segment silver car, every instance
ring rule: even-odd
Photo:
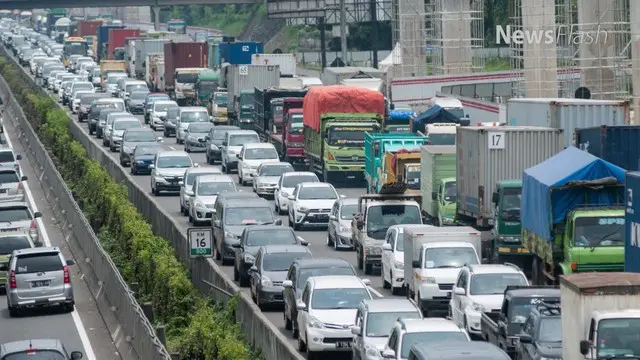
[[[118,118],[114,120],[108,133],[109,135],[109,140],[108,140],[110,151],[114,152],[118,151],[122,143],[125,130],[132,128],[141,128],[143,127],[139,120],[133,116],[129,117]]]
[[[39,212],[33,213],[29,206],[26,202],[5,202],[0,204],[0,233],[5,232],[28,231],[34,241],[38,242],[40,238],[40,232],[35,219],[43,215]]]
[[[333,246],[336,250],[341,249],[353,249],[351,223],[354,216],[358,211],[358,198],[344,198],[342,199],[338,199],[333,206],[329,216],[327,239],[327,246]]]
[[[21,173],[19,162],[22,158],[21,154],[16,154],[12,148],[0,148],[0,168],[10,168],[14,169],[20,173]]]
[[[47,358],[69,360],[78,360],[83,358],[83,353],[79,351],[74,351],[69,354],[60,340],[54,339],[29,339],[10,342],[0,345],[0,359],[31,358],[33,353],[46,354]],[[27,355],[22,357],[21,354]]]
[[[76,263],[72,260],[66,260],[58,247],[40,247],[13,251],[9,266],[0,267],[0,270],[9,271],[9,285],[7,291],[7,306],[11,317],[18,316],[22,310],[34,308],[50,307],[54,306],[63,308],[69,312],[74,311],[74,297],[69,267]]]
[[[235,192],[238,190],[231,176],[220,174],[218,175],[208,175],[198,176],[195,181],[192,188],[193,195],[192,199],[189,203],[189,220],[194,226],[211,221],[214,207],[216,200],[219,194],[229,192]]]
[[[157,196],[163,191],[179,192],[182,183],[185,170],[191,167],[198,167],[197,163],[193,163],[189,155],[182,151],[164,151],[156,154],[153,164],[149,166],[151,170],[150,185],[152,193]]]
[[[210,117],[206,108],[194,106],[190,107],[180,107],[178,120],[176,126],[176,141],[179,145],[184,142],[186,138],[186,131],[189,124],[199,122],[210,122]]]
[[[256,173],[257,177],[254,177],[253,186],[253,191],[260,196],[273,196],[276,188],[278,185],[279,180],[282,174],[295,171],[293,167],[289,162],[277,162],[275,163],[264,163],[258,166]]]
[[[21,176],[18,170],[11,168],[0,168],[0,202],[24,202],[25,200],[24,184],[21,182],[27,180],[27,176]]]
[[[221,170],[217,168],[209,167],[193,167],[187,169],[184,174],[182,186],[181,184],[180,189],[180,209],[182,214],[188,217],[189,211],[189,203],[193,195],[194,195],[192,191],[193,185],[196,178],[202,175],[207,175],[222,174]]]
[[[206,152],[206,138],[211,129],[214,127],[214,124],[209,122],[203,123],[199,122],[189,124],[185,132],[186,137],[184,140],[184,146],[185,152]]]
[[[179,107],[175,101],[162,99],[160,100],[155,100],[151,103],[151,107],[148,112],[150,125],[151,128],[157,131],[163,131],[165,127],[164,124],[165,119],[170,108],[171,109],[178,109]]]
[[[114,112],[108,114],[104,125],[101,123],[98,125],[102,127],[103,141],[103,146],[110,146],[110,136],[111,126],[114,121],[119,118],[130,118],[135,116],[131,114],[123,111],[124,112]]]

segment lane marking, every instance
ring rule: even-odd
[[[372,287],[373,286],[368,286],[368,287],[370,291],[371,292],[375,295],[381,298],[385,296],[383,295]]]
[[[71,316],[84,349],[84,354],[88,360],[96,360],[95,354],[82,321],[75,307],[71,314]],[[45,246],[50,247],[52,246],[47,230],[41,217],[36,219],[37,226],[41,230],[40,235]],[[34,213],[38,211],[37,206],[27,181],[24,181],[24,187],[25,193],[32,210]],[[13,148],[9,133],[6,135],[6,143],[9,148]],[[22,161],[28,161],[25,157]]]

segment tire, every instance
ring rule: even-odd
[[[288,330],[292,330],[292,321],[287,317],[286,312],[285,310],[283,313],[283,314],[285,325],[285,329]]]
[[[160,194],[160,190],[159,190],[156,188],[152,189],[152,190],[155,196],[159,196]]]
[[[307,349],[306,344],[302,340],[300,336],[298,336],[298,340],[297,345],[299,351],[303,353],[307,351]]]
[[[381,271],[381,279],[383,284],[383,288],[386,289],[392,288],[391,287],[391,283],[387,281],[386,280],[384,277],[385,272],[383,271]],[[391,273],[390,271],[390,279],[392,279]]]
[[[239,271],[238,273],[237,267],[234,266],[233,275],[233,280],[235,281],[239,281]]]
[[[299,331],[297,328],[297,320],[292,319],[292,336],[294,339],[298,339],[299,337]]]
[[[244,275],[241,273],[239,273],[239,283],[241,287],[248,287],[250,284],[249,277],[248,275]]]
[[[363,265],[364,261],[362,254],[362,250],[360,247],[360,251],[356,254],[357,258],[357,263],[358,269],[362,270],[363,269]]]
[[[329,233],[327,234],[326,245],[330,247],[332,246],[336,246],[335,245],[334,241],[331,240],[331,236],[329,234]]]
[[[69,305],[65,305],[64,311],[68,313],[70,313],[74,311],[74,304],[67,304]]]
[[[19,317],[20,314],[18,310],[14,308],[9,308],[9,316],[15,318],[15,317]]]

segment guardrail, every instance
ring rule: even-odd
[[[235,283],[225,275],[221,268],[210,258],[189,258],[190,248],[186,234],[182,232],[177,222],[142,188],[135,183],[128,172],[121,167],[118,162],[110,157],[107,150],[94,143],[76,120],[71,120],[69,124],[72,137],[83,145],[90,157],[101,163],[114,179],[127,187],[129,198],[143,216],[151,225],[155,234],[170,241],[178,257],[190,273],[192,282],[199,288],[202,293],[212,297],[217,302],[228,302],[230,294],[240,294],[235,313],[236,320],[240,325],[248,342],[256,348],[261,350],[266,360],[305,360],[291,344],[287,339],[262,313],[247,294],[243,293]],[[27,71],[16,63],[25,73]],[[13,57],[4,55],[14,61]]]
[[[25,150],[26,155],[43,186],[46,197],[57,217],[65,220],[61,229],[66,239],[74,239],[84,253],[85,258],[77,263],[90,271],[90,275],[85,272],[85,280],[89,281],[93,279],[95,283],[89,287],[103,317],[115,316],[117,324],[105,322],[111,334],[115,334],[117,326],[121,326],[121,334],[117,337],[125,341],[115,341],[123,359],[145,359],[172,360],[171,356],[157,336],[152,325],[148,320],[142,308],[116,266],[101,245],[100,242],[43,145],[38,138],[8,86],[4,78],[0,77],[0,93],[4,94],[4,102],[5,110],[4,121],[10,121],[17,132],[18,138]],[[4,48],[0,48],[0,53],[13,61],[5,52]]]

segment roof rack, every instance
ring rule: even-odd
[[[538,304],[537,303],[536,308],[541,314],[551,316],[557,316],[561,315],[561,304],[560,300],[544,300]]]

